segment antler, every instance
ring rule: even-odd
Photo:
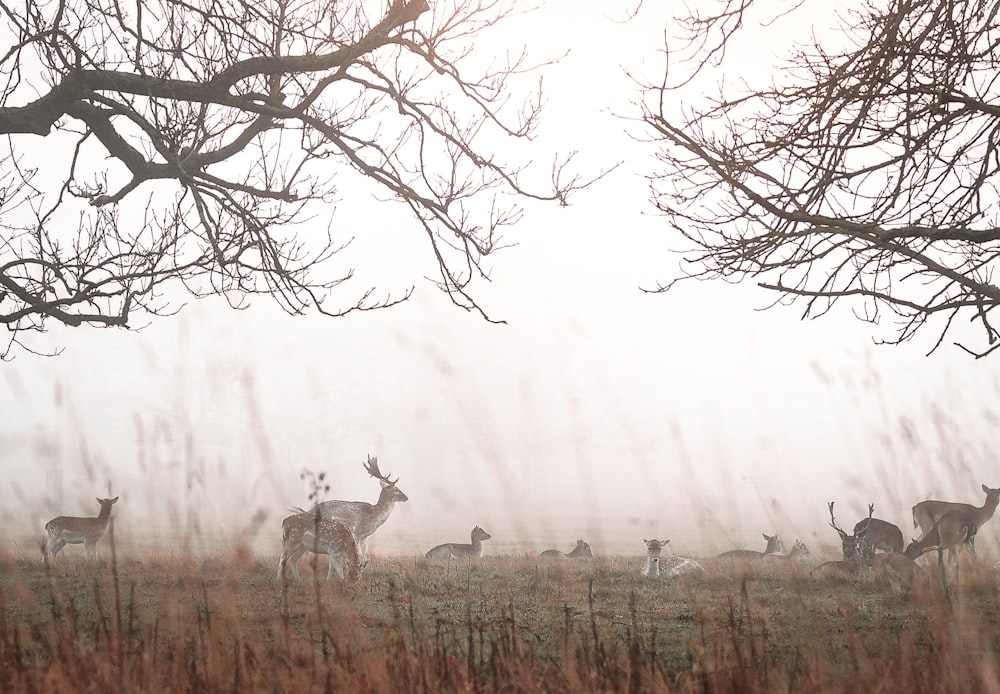
[[[836,523],[833,510],[835,502],[831,501],[828,505],[831,520],[829,525],[838,532],[842,538],[849,537],[847,533],[840,528]]]
[[[371,456],[369,453],[365,467],[366,471],[373,477],[389,484],[394,484],[396,480],[391,480],[385,475],[381,473],[378,466],[377,457]]]

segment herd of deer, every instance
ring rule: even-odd
[[[842,542],[843,560],[822,563],[813,572],[821,576],[850,575],[868,568],[885,568],[902,573],[912,573],[916,568],[915,560],[926,552],[937,551],[940,565],[946,549],[952,561],[961,547],[975,558],[975,537],[980,527],[991,518],[1000,502],[1000,490],[981,485],[987,497],[981,508],[970,504],[930,500],[919,503],[912,508],[914,527],[921,529],[921,536],[904,548],[902,531],[894,524],[873,517],[874,505],[869,505],[869,516],[858,522],[850,535],[838,526],[834,514],[834,502],[829,502],[830,524],[839,534]],[[285,577],[287,568],[298,579],[297,562],[306,551],[328,556],[327,581],[336,572],[339,577],[356,583],[367,563],[368,538],[385,523],[397,502],[406,502],[408,498],[390,478],[380,472],[376,458],[369,456],[364,469],[381,484],[381,492],[375,504],[356,501],[325,501],[287,517],[282,521],[282,550],[278,569],[279,577]],[[92,518],[58,516],[45,524],[46,539],[42,547],[43,556],[51,559],[67,544],[84,544],[88,558],[96,557],[96,546],[107,530],[115,499],[98,499],[101,508],[98,517]],[[645,576],[672,576],[705,571],[699,562],[681,556],[663,556],[663,550],[670,540],[644,540],[648,558],[641,572]],[[718,555],[725,559],[803,559],[809,555],[809,549],[798,539],[788,554],[778,536],[763,535],[768,544],[764,551],[732,550]],[[426,553],[427,559],[451,559],[482,556],[484,541],[492,537],[478,525],[471,531],[471,543],[447,543],[436,546]],[[593,556],[589,543],[579,540],[573,551],[544,550],[539,557],[589,558]]]

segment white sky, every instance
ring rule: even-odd
[[[627,164],[564,209],[534,206],[507,239],[518,244],[493,259],[493,282],[475,295],[504,325],[491,325],[452,306],[420,277],[434,273],[417,236],[386,222],[374,235],[361,202],[345,200],[334,220],[349,227],[357,219],[359,274],[397,292],[416,282],[414,300],[396,309],[338,319],[286,316],[264,299],[238,313],[211,299],[134,332],[52,328],[50,339],[67,350],[54,360],[23,355],[0,368],[0,466],[6,480],[0,506],[9,541],[28,552],[43,521],[56,514],[89,515],[112,483],[119,532],[126,541],[148,526],[196,528],[198,550],[240,535],[258,509],[268,515],[253,545],[260,553],[277,554],[279,524],[289,505],[306,505],[302,469],[328,472],[332,498],[376,500],[378,486],[361,468],[370,453],[410,497],[372,539],[373,551],[416,553],[442,541],[461,541],[477,523],[493,534],[486,551],[531,550],[544,544],[569,550],[579,536],[601,551],[640,554],[640,537],[670,538],[672,551],[703,555],[734,546],[762,547],[761,531],[802,538],[812,547],[833,543],[825,502],[838,500],[838,519],[844,528],[861,518],[869,502],[909,534],[909,506],[930,494],[980,503],[980,483],[1000,486],[995,463],[997,358],[977,362],[949,346],[925,359],[933,334],[900,348],[873,347],[871,328],[852,319],[846,305],[824,320],[800,322],[800,307],[756,311],[774,298],[751,285],[688,283],[665,295],[645,295],[637,289],[669,278],[677,267],[669,231],[650,211],[642,172],[654,169],[653,147],[630,140],[608,110],[624,111],[635,95],[619,66],[656,74],[664,21],[645,6],[637,22],[613,24],[592,3],[548,2],[533,31],[516,30],[535,55],[560,54],[563,41],[575,51],[559,68],[545,73],[550,107],[539,145],[581,149],[584,163],[596,169],[623,158]]]

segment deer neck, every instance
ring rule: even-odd
[[[990,519],[1000,503],[1000,497],[992,497],[988,496],[984,502],[983,506],[978,509],[978,519],[981,524]]]
[[[102,507],[100,511],[98,516],[94,519],[98,525],[107,525],[109,522],[111,514],[111,505],[107,505]]]
[[[392,492],[387,489],[383,489],[377,501],[372,507],[373,514],[372,521],[372,525],[376,528],[383,524],[391,513],[396,502],[392,498]]]

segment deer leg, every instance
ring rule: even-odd
[[[298,561],[305,550],[301,544],[297,544],[290,551],[286,549],[279,564],[279,576],[283,575],[281,572],[290,568],[291,573],[295,580],[300,580],[300,575],[298,569]]]
[[[66,545],[65,541],[57,538],[50,538],[46,546],[46,553],[53,559],[59,551]]]

